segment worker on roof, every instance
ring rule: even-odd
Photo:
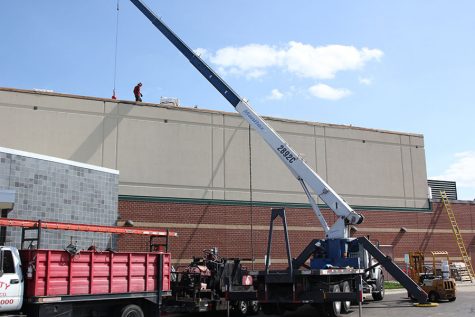
[[[133,92],[135,97],[135,101],[138,102],[142,102],[142,98],[143,96],[140,90],[141,90],[142,83],[140,81],[134,88]]]

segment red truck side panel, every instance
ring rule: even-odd
[[[121,253],[82,251],[73,257],[65,251],[59,250],[20,250],[23,266],[26,274],[28,267],[33,268],[31,277],[26,275],[26,296],[49,296],[97,294],[143,292],[156,292],[156,281],[158,253]],[[162,291],[170,291],[171,258],[169,253],[163,253],[163,273],[162,278],[163,282]]]

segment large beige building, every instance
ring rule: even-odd
[[[204,248],[217,247],[224,256],[254,258],[255,264],[262,266],[269,226],[270,207],[286,207],[293,255],[298,254],[314,239],[324,234],[297,182],[284,165],[238,114],[164,105],[138,104],[125,101],[0,88],[0,147],[32,152],[119,170],[119,201],[117,225],[122,225],[128,220],[141,227],[168,228],[178,232],[179,236],[170,240],[174,263],[188,263],[191,257],[199,255]],[[355,235],[369,235],[379,242],[383,251],[401,264],[409,250],[448,250],[453,260],[461,260],[451,227],[442,205],[437,201],[428,200],[428,194],[423,135],[272,118],[265,119],[281,134],[328,183],[365,217],[365,221],[357,226]],[[453,207],[469,253],[475,256],[474,203],[453,201]],[[118,247],[123,250],[147,250],[147,240],[128,236],[118,238]],[[278,228],[273,263],[280,266],[287,263],[281,227]],[[335,220],[334,214],[324,208],[324,216],[330,224]]]
[[[171,106],[146,104],[140,105],[125,101],[2,88],[0,92],[0,146],[57,157],[120,170],[120,194],[130,196],[167,197],[218,200],[306,203],[306,198],[298,182],[258,135],[249,129],[249,125],[236,113],[223,112]],[[372,206],[409,208],[428,208],[427,182],[423,135],[273,118],[266,118],[269,124],[303,156],[307,163],[353,206]]]

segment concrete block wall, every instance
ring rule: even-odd
[[[117,210],[118,198],[118,172],[93,166],[5,148],[0,148],[0,189],[16,190],[15,206],[8,216],[10,218],[78,223],[115,226],[118,215]],[[62,249],[72,241],[77,243],[79,248],[87,248],[93,243],[99,248],[103,249],[114,243],[110,236],[98,233],[89,233],[69,231],[43,230],[41,241],[41,248],[51,248]],[[21,228],[7,228],[7,244],[20,247],[21,237]]]

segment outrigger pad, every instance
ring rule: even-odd
[[[437,307],[440,305],[436,303],[427,302],[429,303],[422,303],[424,304],[419,303],[415,303],[414,306],[417,307]]]

